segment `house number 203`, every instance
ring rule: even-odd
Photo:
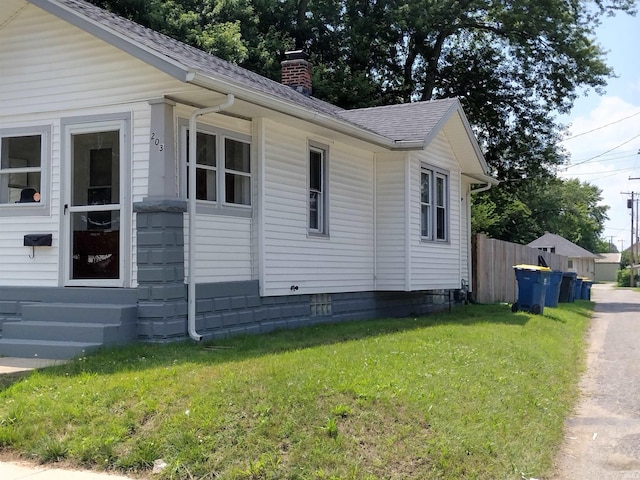
[[[156,132],[152,132],[151,135],[151,139],[152,145],[154,145],[160,152],[164,151],[164,145],[165,144],[161,143],[160,139],[157,135]]]

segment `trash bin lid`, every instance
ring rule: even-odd
[[[539,266],[537,265],[519,264],[512,267],[515,269],[527,270],[540,271],[550,272],[552,268]]]

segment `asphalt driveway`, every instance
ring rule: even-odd
[[[591,326],[586,371],[581,380],[581,398],[574,415],[567,419],[564,445],[558,455],[556,473],[549,478],[556,480],[596,479],[600,480],[619,479],[640,479],[640,294],[627,289],[616,289],[610,284],[592,286],[592,299],[596,302],[595,313]]]

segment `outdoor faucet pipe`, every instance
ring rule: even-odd
[[[195,231],[196,223],[196,172],[197,150],[197,118],[203,115],[222,111],[233,105],[235,98],[233,94],[227,94],[227,98],[225,102],[219,105],[195,110],[191,115],[189,121],[189,158],[188,187],[188,205],[189,221],[188,226],[189,244],[188,255],[189,253],[188,270],[188,332],[190,337],[196,341],[201,341],[203,337],[196,330],[195,324],[196,310],[196,281],[195,277],[196,251]]]

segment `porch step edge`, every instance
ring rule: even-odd
[[[12,339],[0,338],[0,355],[10,357],[29,358],[33,357],[53,359],[62,359],[67,360],[88,353],[101,347],[101,343],[62,341],[32,340],[18,339]]]
[[[3,324],[2,338],[9,339],[15,339],[53,341],[64,341],[99,342],[105,345],[116,345],[131,342],[137,335],[137,326],[130,323],[91,323],[69,322],[31,321],[19,321],[15,322],[7,322]]]

